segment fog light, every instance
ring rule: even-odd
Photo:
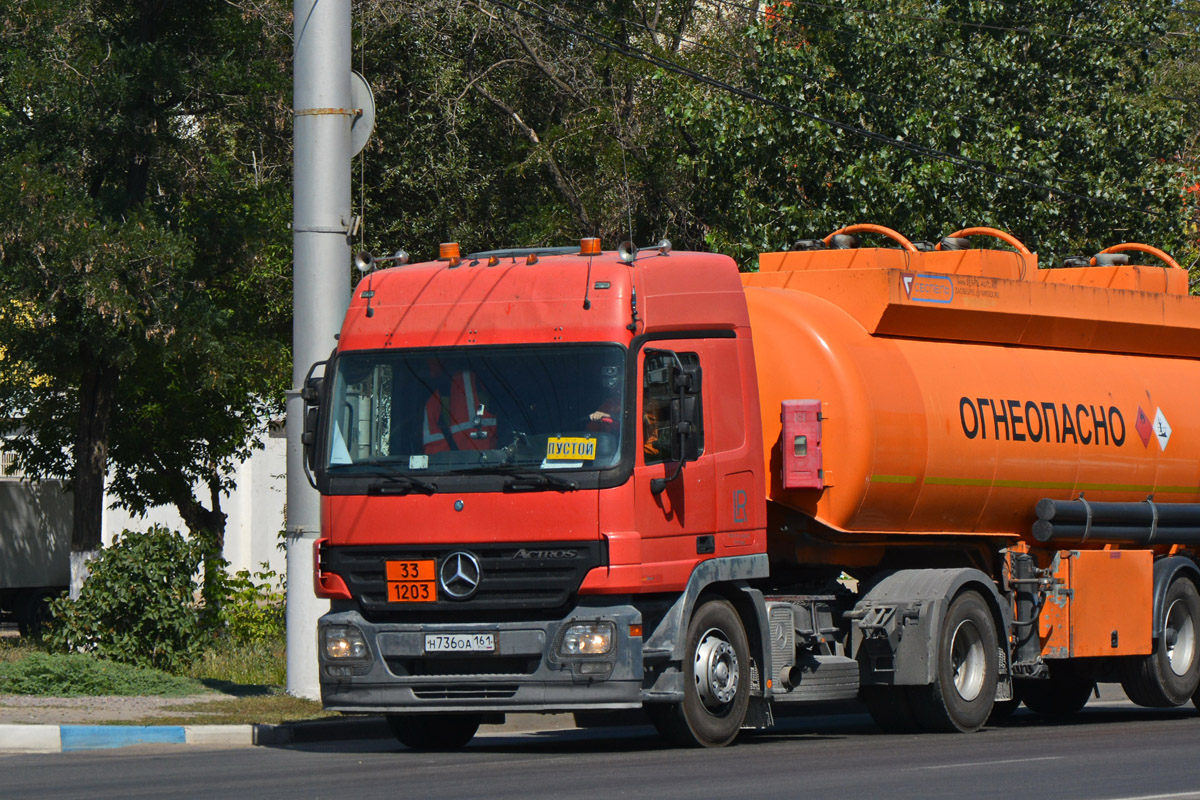
[[[592,622],[575,623],[566,628],[561,640],[559,654],[563,656],[582,656],[603,655],[612,651],[615,639],[615,625],[610,621],[590,621]]]
[[[328,626],[322,630],[322,641],[324,654],[327,659],[343,661],[352,660],[364,660],[369,658],[369,653],[363,634],[358,628],[351,626]]]
[[[590,662],[584,662],[578,665],[580,675],[599,676],[606,676],[611,673],[613,666],[613,662],[599,661],[594,661]]]

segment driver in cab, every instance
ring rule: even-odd
[[[438,362],[431,365],[431,385],[433,389],[424,409],[422,432],[422,442],[425,455],[458,450],[477,451],[493,449],[495,445],[497,418],[488,410],[485,393],[481,389],[475,372],[466,368],[447,373]]]

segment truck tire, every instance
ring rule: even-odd
[[[722,599],[713,599],[698,605],[689,624],[683,669],[684,677],[684,698],[683,703],[647,706],[647,710],[656,728],[665,739],[681,746],[720,747],[729,744],[737,735],[746,716],[749,700],[749,647],[742,621],[730,603]]]
[[[976,591],[968,590],[959,594],[950,604],[943,619],[936,652],[936,670],[934,682],[927,686],[910,686],[910,705],[921,729],[936,732],[969,732],[977,730],[986,723],[992,711],[998,677],[997,652],[997,633],[992,615],[984,599]]]
[[[917,730],[918,726],[909,701],[908,686],[872,685],[860,687],[860,696],[874,722],[886,733],[911,733]]]
[[[427,751],[456,750],[463,747],[473,738],[481,723],[481,717],[477,714],[446,714],[444,715],[388,715],[386,719],[393,734],[404,746],[412,750]]]
[[[1162,618],[1153,654],[1131,659],[1124,664],[1122,685],[1131,702],[1144,707],[1172,707],[1184,704],[1195,694],[1200,683],[1200,649],[1197,645],[1197,638],[1200,633],[1200,593],[1189,578],[1177,577],[1168,588],[1164,599]]]
[[[54,591],[47,589],[38,589],[24,591],[19,597],[16,603],[15,614],[20,635],[25,637],[40,638],[51,618],[50,604],[57,596]]]
[[[1049,678],[1044,680],[1024,680],[1016,682],[1015,687],[1017,695],[1027,708],[1040,715],[1050,717],[1061,717],[1076,713],[1086,706],[1095,688],[1095,681],[1081,677],[1071,665],[1066,663],[1050,663],[1049,668]]]
[[[987,720],[986,725],[990,727],[1005,725],[1019,707],[1022,702],[1017,698],[1013,698],[1008,700],[998,700],[994,701],[992,710]]]

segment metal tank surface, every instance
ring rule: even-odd
[[[1200,391],[1200,300],[1187,296],[1187,273],[1181,269],[1116,265],[1042,269],[1029,251],[917,249],[904,240],[900,249],[829,249],[762,254],[759,272],[742,275],[754,338],[771,503],[777,518],[813,518],[834,539],[851,534],[988,534],[1029,540],[1041,499],[1117,502],[1196,503],[1200,498],[1200,424],[1194,406]],[[801,399],[819,401],[820,418],[804,440],[783,441],[781,403]],[[784,487],[784,456],[793,470],[797,460],[819,460],[820,473],[803,488]]]

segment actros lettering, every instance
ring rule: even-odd
[[[974,398],[963,396],[959,402],[960,425],[967,439],[1041,442],[1062,444],[1071,443],[1082,445],[1123,445],[1126,437],[1126,426],[1123,416],[1117,407],[1079,403],[1062,403],[1045,401]]]

